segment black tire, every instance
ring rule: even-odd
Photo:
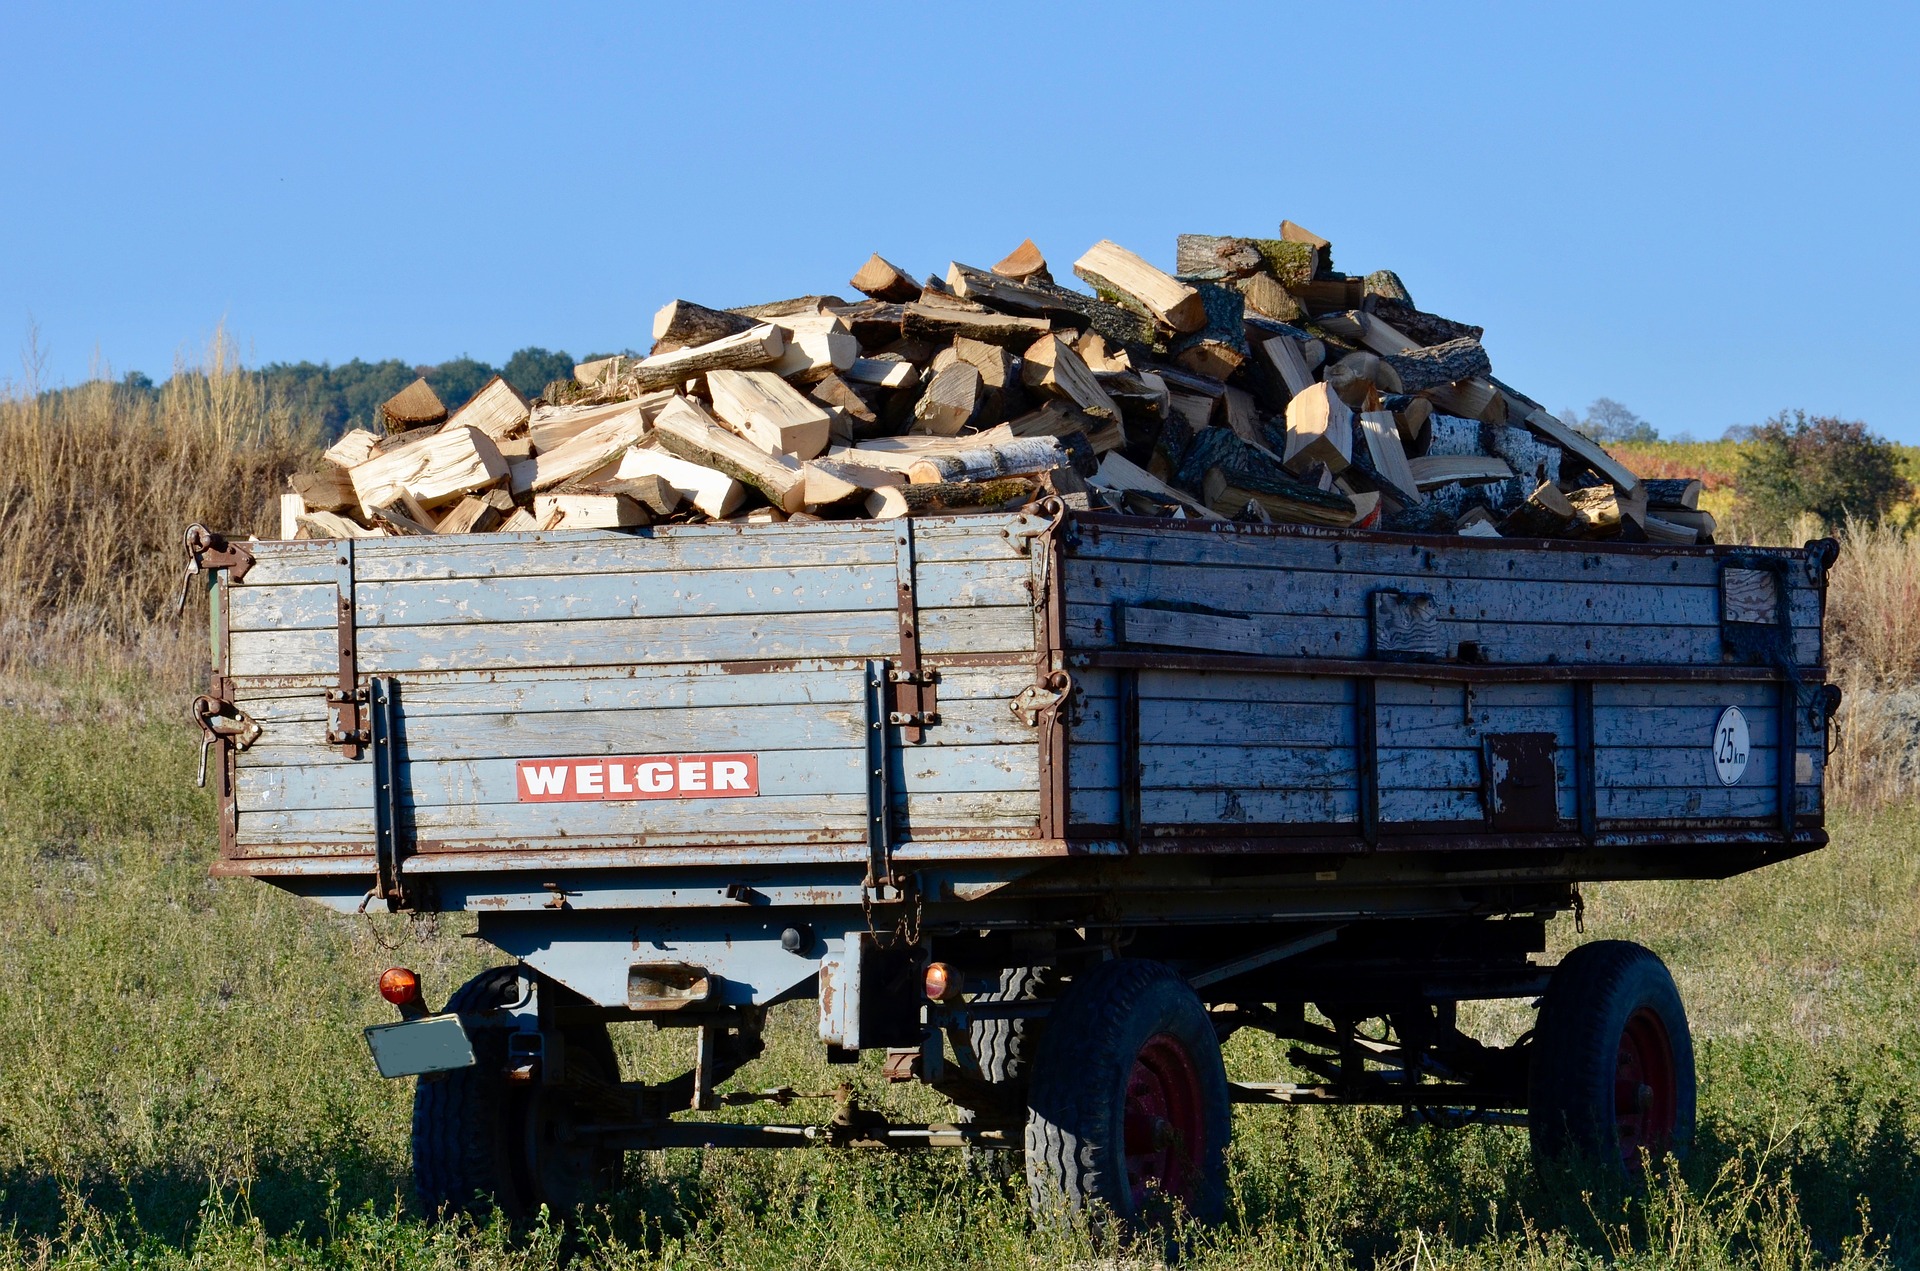
[[[971,1024],[968,1035],[985,1081],[1021,1085],[1027,1080],[1045,1020],[1033,1018],[1013,1019],[982,1019]],[[1022,966],[1002,970],[996,990],[974,996],[976,1002],[1034,1001],[1053,995],[1059,978],[1052,967]]]
[[[1625,941],[1597,941],[1574,949],[1554,971],[1536,1023],[1529,1067],[1529,1127],[1534,1156],[1543,1167],[1581,1166],[1626,1179],[1639,1173],[1645,1153],[1656,1163],[1668,1154],[1681,1159],[1691,1145],[1695,1126],[1695,1069],[1690,1033],[1682,1000],[1665,965],[1650,949]]]
[[[1026,1142],[1030,1200],[1043,1217],[1063,1206],[1082,1212],[1106,1210],[1135,1229],[1169,1221],[1177,1204],[1200,1221],[1219,1221],[1225,1210],[1225,1152],[1231,1129],[1228,1089],[1217,1035],[1203,1005],[1187,984],[1169,968],[1148,960],[1108,960],[1077,977],[1064,993],[1035,1054],[1029,1090]]]
[[[616,1182],[622,1155],[598,1150],[572,1170],[573,1185],[568,1187],[550,1159],[540,1159],[539,1140],[547,1140],[565,1090],[535,1088],[504,1079],[510,1023],[500,1012],[523,997],[525,970],[504,966],[479,973],[454,993],[445,1010],[462,1016],[475,1056],[473,1067],[421,1078],[416,1088],[412,1131],[413,1174],[418,1201],[430,1216],[462,1212],[482,1216],[496,1206],[516,1223],[532,1217],[543,1203],[562,1213]],[[617,1079],[617,1063],[604,1025],[572,1028],[566,1040],[568,1063],[578,1063],[610,1079]]]

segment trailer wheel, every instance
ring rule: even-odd
[[[1627,941],[1600,941],[1575,948],[1554,971],[1538,1017],[1529,1070],[1529,1126],[1534,1154],[1541,1163],[1589,1162],[1627,1177],[1639,1172],[1646,1157],[1685,1156],[1695,1126],[1695,1074],[1690,1032],[1681,998],[1665,965],[1651,950]]]
[[[1201,1221],[1215,1221],[1224,1214],[1225,1152],[1231,1126],[1227,1083],[1216,1032],[1200,999],[1176,973],[1156,962],[1129,959],[1104,962],[1077,978],[1066,990],[1037,1048],[1029,1091],[1026,1143],[1030,1197],[1037,1213],[1047,1214],[1060,1204],[1082,1212],[1102,1207],[1133,1227],[1167,1222],[1177,1205]]]
[[[562,1213],[617,1182],[621,1153],[590,1149],[583,1153],[564,1133],[568,1109],[564,1090],[515,1084],[504,1079],[509,1028],[495,1013],[520,1000],[524,992],[521,968],[501,967],[479,973],[454,993],[445,1010],[464,1019],[475,1056],[473,1067],[421,1078],[415,1092],[412,1143],[415,1189],[422,1207],[429,1215],[457,1212],[483,1214],[496,1205],[515,1222],[532,1216],[543,1203]],[[570,1029],[567,1038],[569,1059],[608,1079],[617,1079],[617,1066],[604,1025]]]

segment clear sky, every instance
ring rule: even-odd
[[[0,349],[38,328],[50,384],[84,378],[97,363],[162,376],[224,320],[252,361],[475,357],[497,363],[525,344],[585,352],[648,343],[651,312],[676,295],[720,306],[837,290],[872,250],[923,273],[955,259],[985,267],[1030,234],[1061,274],[1090,243],[1109,236],[1169,268],[1177,232],[1272,234],[1283,216],[1330,237],[1341,269],[1396,268],[1422,307],[1484,326],[1496,374],[1557,410],[1611,395],[1671,433],[1710,435],[1790,406],[1862,419],[1892,438],[1920,443],[1910,333],[1897,321],[1920,289],[1915,220],[1920,103],[1920,20],[1911,6],[1608,4],[904,4],[478,5],[91,7],[0,4]]]

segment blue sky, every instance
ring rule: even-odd
[[[1342,269],[1396,268],[1422,307],[1485,326],[1496,374],[1556,409],[1611,395],[1671,433],[1710,435],[1790,406],[1864,419],[1887,436],[1920,443],[1905,314],[1920,283],[1915,233],[1920,18],[1896,6],[1161,4],[542,6],[80,6],[0,5],[0,172],[0,350],[39,330],[49,383],[83,379],[97,362],[160,376],[224,320],[252,361],[475,357],[497,362],[524,344],[584,352],[647,343],[652,310],[677,295],[720,306],[837,290],[871,250],[919,271],[992,262],[1031,234],[1062,274],[1085,246],[1108,236],[1169,267],[1177,232],[1268,234],[1286,216],[1330,238]],[[0,379],[22,377],[8,349]]]

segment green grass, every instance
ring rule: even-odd
[[[0,754],[0,1264],[55,1267],[544,1267],[556,1265],[711,1267],[1055,1266],[1116,1253],[1100,1236],[1032,1226],[1020,1195],[957,1154],[887,1157],[826,1153],[674,1152],[629,1158],[631,1183],[581,1229],[529,1232],[421,1222],[405,1204],[410,1085],[374,1076],[357,1028],[391,1015],[370,989],[379,968],[404,960],[440,995],[487,959],[456,916],[437,922],[335,917],[254,882],[211,882],[212,808],[191,783],[196,743],[186,730],[150,717],[127,684],[68,687],[2,685]],[[1610,885],[1588,890],[1588,937],[1629,936],[1669,959],[1694,1018],[1703,1078],[1700,1148],[1686,1168],[1635,1202],[1545,1188],[1533,1177],[1520,1131],[1411,1128],[1382,1112],[1252,1110],[1237,1114],[1232,1222],[1189,1239],[1185,1264],[1204,1267],[1920,1266],[1920,1010],[1920,817],[1912,809],[1838,821],[1834,849],[1724,883]],[[782,1008],[769,1052],[737,1084],[826,1091],[849,1070],[821,1066],[803,1008]],[[680,1042],[637,1031],[619,1038],[631,1071],[666,1071]],[[1229,1065],[1248,1076],[1279,1076],[1278,1047],[1245,1034],[1229,1045]],[[1479,1013],[1488,1029],[1513,1032],[1524,1013],[1503,1007]],[[852,1070],[864,1093],[888,1097],[876,1067]],[[935,1105],[918,1090],[894,1098],[922,1116]]]

